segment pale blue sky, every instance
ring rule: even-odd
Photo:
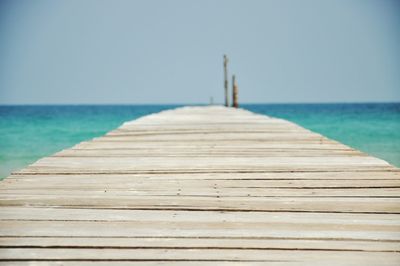
[[[239,86],[239,102],[275,103],[280,102],[359,102],[400,101],[400,5],[398,1],[382,0],[335,0],[272,1],[196,0],[90,1],[15,0],[0,2],[0,104],[16,104],[143,103],[207,103],[212,95],[216,102],[223,102],[223,79],[222,56],[225,52],[230,58],[230,73],[236,73]]]

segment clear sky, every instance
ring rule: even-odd
[[[223,102],[223,78],[222,57],[225,52],[230,58],[229,72],[236,74],[239,87],[239,101],[248,103],[329,102],[361,102],[400,101],[400,2],[388,0],[291,0],[261,1],[243,0],[192,0],[94,1],[13,0],[0,2],[0,104],[92,104],[187,103],[208,103],[210,96],[217,102]]]

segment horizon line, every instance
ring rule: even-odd
[[[221,103],[212,103],[214,104],[206,103],[0,103],[0,106],[164,106],[203,106],[212,105],[216,106],[225,104]],[[325,105],[334,104],[400,104],[400,101],[345,101],[341,102],[339,101],[329,102],[325,102],[320,102],[247,102],[239,103],[239,107],[241,105],[289,105],[291,104],[296,105],[300,105],[304,104],[308,105],[317,104],[327,104]]]

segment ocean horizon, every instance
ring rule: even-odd
[[[2,133],[0,141],[0,180],[12,172],[23,168],[41,158],[70,147],[80,142],[100,136],[128,121],[150,114],[187,105],[198,105],[196,104],[139,104],[131,105],[127,104],[109,105],[97,104],[67,105],[0,105],[0,128]],[[384,160],[395,166],[400,167],[400,103],[290,103],[284,104],[280,103],[258,104],[242,104],[240,107],[256,113],[286,119],[327,137]]]

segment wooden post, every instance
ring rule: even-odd
[[[224,56],[224,63],[223,61],[224,67],[224,80],[225,96],[225,106],[228,107],[229,107],[229,103],[228,88],[228,71],[227,67],[228,63],[228,58],[225,54]]]
[[[239,107],[238,102],[238,87],[236,81],[235,75],[233,75],[232,78],[232,105],[233,107],[238,108]]]

